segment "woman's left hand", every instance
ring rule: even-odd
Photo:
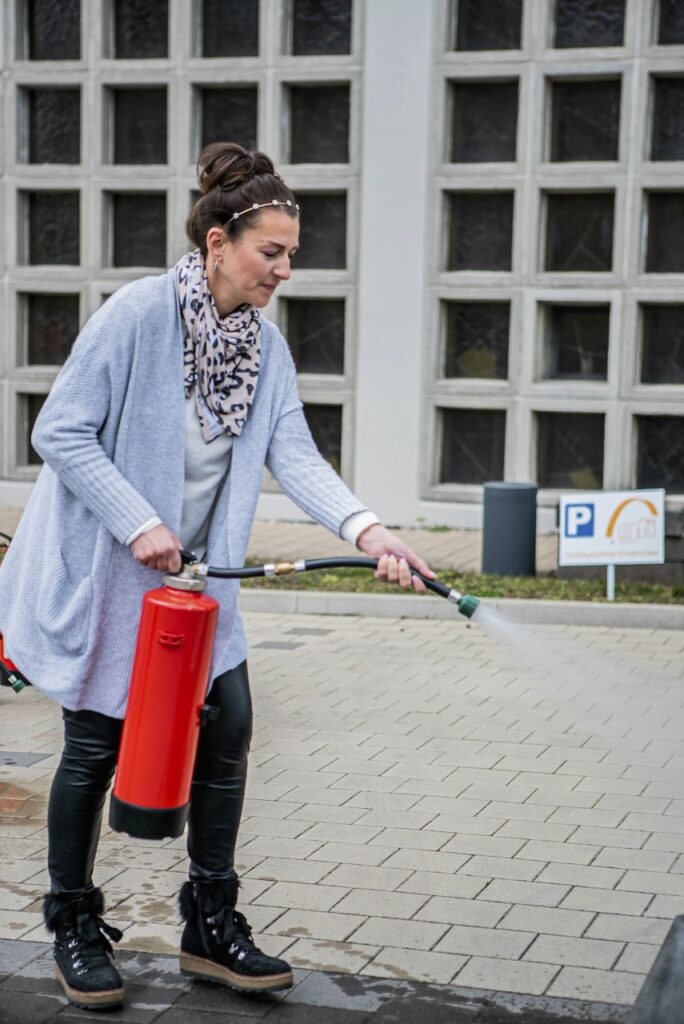
[[[426,588],[422,580],[411,573],[411,566],[430,579],[436,578],[435,574],[423,560],[406,544],[397,536],[380,524],[374,524],[363,531],[357,539],[357,547],[368,556],[380,559],[374,575],[377,579],[397,584],[406,589],[412,586],[417,593],[425,592]]]

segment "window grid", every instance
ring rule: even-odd
[[[270,155],[294,192],[334,192],[346,195],[346,266],[337,270],[295,269],[291,281],[282,288],[283,297],[344,299],[345,303],[345,357],[342,375],[302,374],[301,392],[304,403],[339,406],[342,410],[342,473],[350,480],[353,468],[353,447],[358,185],[359,181],[360,27],[359,0],[353,0],[349,54],[294,56],[289,50],[288,17],[292,0],[259,3],[259,53],[253,56],[203,58],[199,3],[168,0],[167,56],[117,58],[113,22],[115,0],[80,0],[81,38],[80,58],[66,61],[28,59],[24,0],[17,0],[7,19],[2,150],[0,189],[5,216],[0,219],[0,293],[6,314],[0,323],[0,409],[4,442],[0,450],[0,479],[32,481],[36,474],[25,434],[30,395],[47,395],[59,367],[26,364],[26,295],[51,293],[78,297],[81,326],[114,290],[144,273],[162,272],[188,250],[183,228],[196,185],[195,162],[202,144],[201,89],[257,88],[256,145]],[[349,159],[344,164],[287,164],[289,143],[281,128],[289,121],[288,86],[348,85],[350,94]],[[54,87],[80,89],[80,162],[67,168],[29,162],[29,90]],[[166,162],[162,164],[115,164],[113,91],[124,86],[128,89],[166,89]],[[75,191],[80,199],[79,264],[34,266],[28,264],[27,194],[54,191]],[[160,252],[158,264],[151,266],[115,266],[113,256],[118,239],[112,220],[113,198],[148,194],[165,201],[166,221],[156,240]],[[266,313],[278,322],[282,311],[277,298]],[[145,239],[146,252],[156,251],[152,239]]]
[[[443,409],[495,409],[506,413],[505,479],[523,481],[537,478],[538,417],[546,413],[593,414],[605,418],[603,486],[611,489],[637,485],[637,416],[681,416],[684,399],[684,387],[675,383],[644,384],[641,380],[642,304],[680,301],[684,274],[647,272],[649,191],[682,192],[681,162],[651,160],[654,77],[681,75],[681,48],[657,45],[657,0],[626,0],[623,45],[611,48],[571,50],[553,48],[553,4],[524,0],[520,51],[460,52],[444,48],[455,1],[444,0],[435,34],[434,108],[442,138],[433,164],[430,236],[434,239],[428,270],[429,348],[425,355],[425,399],[431,411],[426,437],[430,453],[421,483],[421,497],[442,500],[479,500],[482,492],[476,484],[441,484]],[[505,82],[519,80],[517,159],[514,163],[450,163],[453,81]],[[557,162],[551,159],[553,82],[599,80],[621,80],[618,146],[616,160]],[[486,189],[515,192],[511,271],[447,270],[449,194]],[[614,215],[611,268],[597,272],[544,270],[549,196],[558,193],[614,193]],[[444,377],[445,306],[450,302],[510,302],[508,379]],[[610,309],[606,379],[550,379],[543,366],[548,353],[548,307],[577,305]],[[539,493],[541,504],[554,504],[558,491],[550,488]]]

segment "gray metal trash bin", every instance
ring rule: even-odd
[[[484,485],[484,512],[482,558],[482,570],[484,574],[519,576],[534,576],[536,572],[536,504],[537,488],[536,484],[505,482],[489,482]]]

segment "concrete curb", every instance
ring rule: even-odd
[[[416,596],[397,594],[360,594],[336,592],[243,589],[240,598],[241,609],[246,612],[266,612],[280,614],[354,615],[368,617],[439,619],[465,621],[452,603],[429,596]],[[486,606],[509,622],[535,624],[684,630],[684,605],[666,605],[511,599],[486,599]],[[477,624],[477,613],[472,621]]]
[[[443,1024],[448,1021],[491,1021],[500,1024],[572,1024],[627,1024],[629,1005],[549,996],[535,996],[405,979],[386,978],[294,968],[294,987],[288,991],[251,999],[218,986],[196,985],[178,974],[177,956],[122,950],[116,957],[128,989],[130,1001],[116,1015],[116,1020],[129,1022],[147,1020],[152,1010],[164,1020],[169,1009],[174,1021],[190,1020],[198,1024],[210,1024],[222,1020],[254,1022],[259,1019],[302,1024],[333,1019],[340,1024],[358,1024],[361,1018],[369,1024],[416,1024]],[[65,1002],[53,978],[52,944],[15,940],[0,940],[4,971],[0,976],[0,1019],[8,1024],[38,1020],[48,1023],[68,1019],[61,1013]],[[2,1015],[11,999],[15,1013]]]

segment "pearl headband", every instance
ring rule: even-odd
[[[275,207],[284,206],[292,208],[293,207],[299,213],[299,205],[290,200],[282,201],[275,199],[265,203],[254,203],[249,207],[241,211],[234,213],[227,223],[229,224],[235,222],[244,214],[253,212],[261,208],[270,207]]]

